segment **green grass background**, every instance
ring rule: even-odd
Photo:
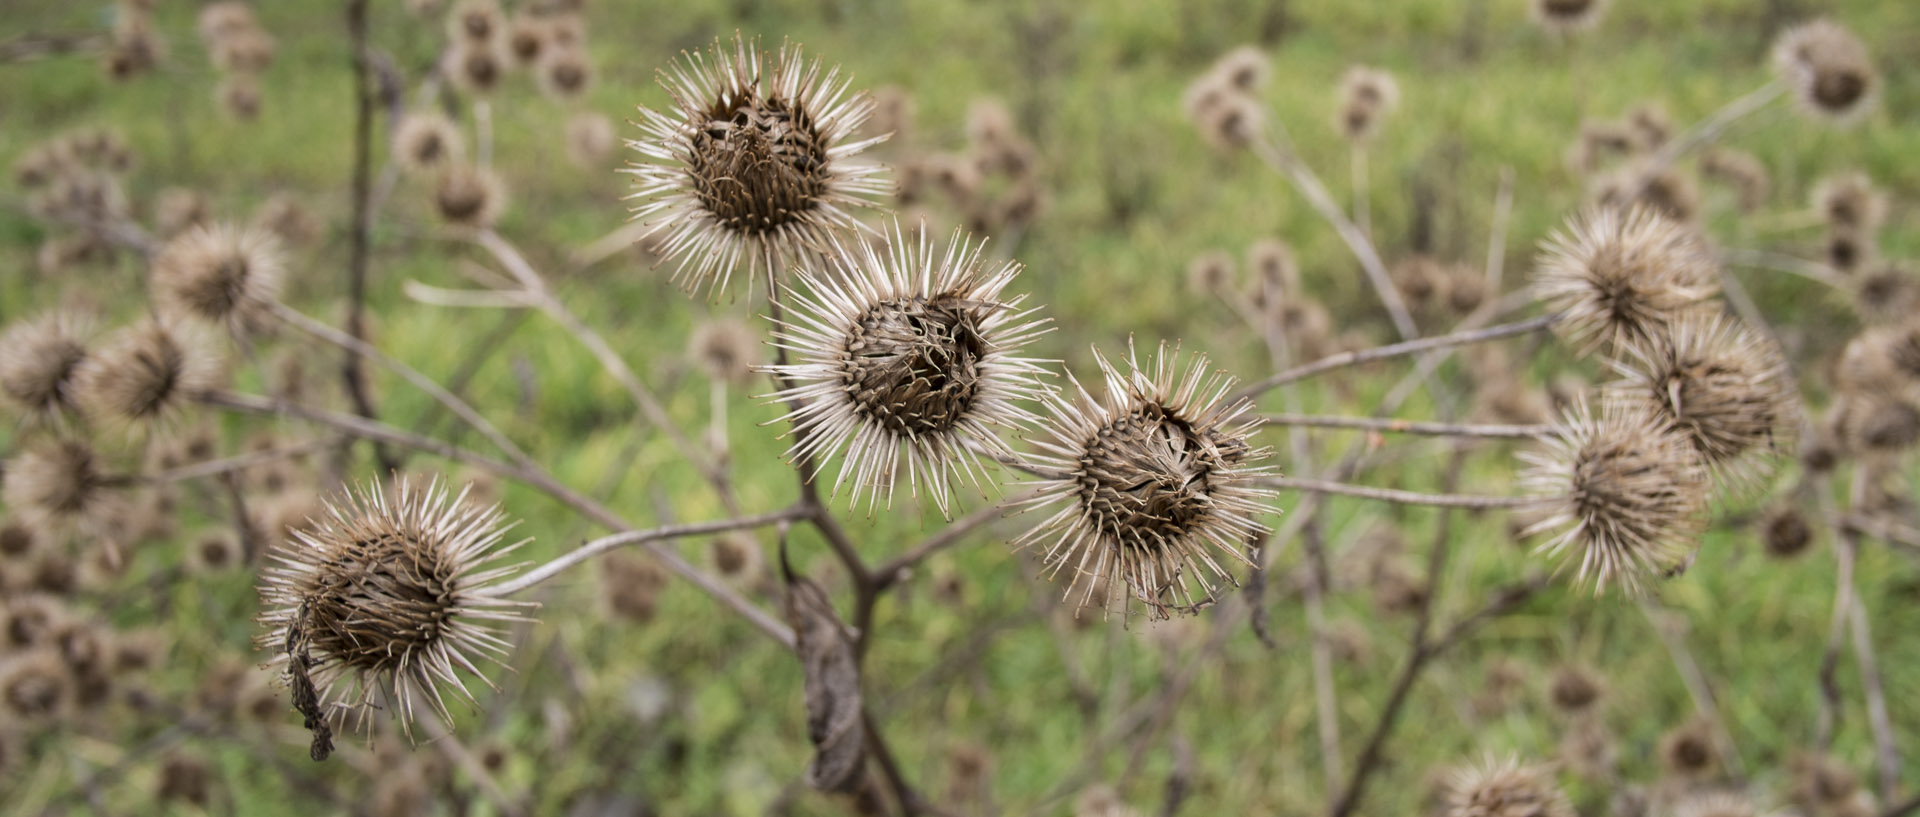
[[[856,87],[903,86],[919,110],[911,146],[958,149],[966,107],[982,95],[1003,98],[1040,147],[1049,208],[1017,244],[1021,281],[1058,325],[1043,351],[1089,372],[1088,346],[1179,338],[1244,377],[1262,373],[1265,352],[1224,307],[1188,290],[1181,270],[1195,253],[1277,235],[1297,249],[1310,290],[1334,308],[1337,324],[1386,340],[1387,327],[1339,240],[1279,178],[1248,158],[1214,156],[1180,116],[1180,90],[1226,48],[1265,37],[1274,68],[1264,99],[1343,199],[1347,150],[1331,128],[1338,77],[1355,62],[1393,71],[1404,96],[1373,152],[1374,227],[1389,260],[1405,252],[1412,185],[1438,190],[1436,253],[1480,264],[1499,173],[1514,171],[1514,212],[1505,252],[1509,283],[1525,278],[1534,245],[1580,202],[1581,185],[1560,160],[1579,123],[1652,99],[1685,124],[1766,81],[1765,50],[1779,22],[1830,12],[1862,33],[1887,79],[1880,110],[1858,129],[1830,130],[1777,106],[1735,128],[1726,143],[1756,153],[1774,174],[1768,213],[1796,212],[1821,174],[1864,169],[1897,200],[1883,252],[1913,257],[1920,146],[1920,4],[1616,0],[1599,30],[1568,44],[1529,26],[1520,0],[1349,2],[1157,2],[705,2],[632,4],[600,0],[588,8],[596,83],[582,106],[622,120],[665,99],[652,77],[678,54],[732,31],[798,42],[856,75]],[[1069,628],[1066,642],[1102,693],[1090,716],[1076,706],[1055,641],[1032,615],[1032,596],[1058,590],[1026,579],[1004,543],[1026,522],[1015,518],[939,557],[879,613],[865,684],[910,778],[940,800],[950,747],[974,743],[992,752],[992,801],[1001,814],[1063,814],[1082,785],[1108,782],[1139,808],[1157,810],[1176,732],[1195,752],[1189,813],[1316,813],[1324,800],[1300,597],[1275,576],[1272,651],[1255,641],[1242,618]],[[512,672],[459,727],[463,739],[513,747],[502,782],[547,814],[604,791],[635,797],[661,814],[758,814],[790,793],[792,814],[841,813],[831,800],[795,790],[808,756],[797,663],[691,589],[672,586],[652,623],[619,623],[600,613],[591,569],[555,582]],[[162,2],[159,18],[172,55],[162,73],[115,85],[85,56],[0,66],[0,161],[63,129],[104,124],[121,132],[140,155],[128,185],[140,213],[162,186],[201,188],[230,219],[277,191],[294,191],[328,225],[322,245],[294,261],[290,300],[317,315],[335,315],[344,273],[351,95],[341,3],[261,2],[258,14],[280,45],[257,123],[224,117],[187,3]],[[1512,659],[1536,672],[1572,659],[1602,668],[1613,683],[1605,709],[1627,779],[1652,780],[1656,739],[1692,712],[1680,678],[1634,605],[1557,586],[1443,660],[1417,687],[1365,813],[1410,814],[1422,807],[1430,769],[1492,752],[1551,758],[1562,728],[1535,693],[1505,716],[1479,721],[1464,708],[1490,659]],[[1659,594],[1691,624],[1687,634],[1758,787],[1779,792],[1786,758],[1810,739],[1835,566],[1826,546],[1787,564],[1763,559],[1749,531],[1724,525],[1708,537],[1698,565]],[[611,503],[642,523],[712,519],[722,511],[658,433],[637,426],[621,391],[569,337],[536,317],[514,331],[473,384],[473,400],[571,485],[612,485]],[[571,108],[541,98],[516,74],[496,101],[496,158],[514,194],[501,228],[545,270],[624,220],[626,176],[567,163],[558,130]],[[608,336],[689,429],[705,424],[708,388],[683,354],[690,327],[708,313],[749,313],[749,304],[687,300],[646,265],[625,257],[555,282],[569,304]],[[373,314],[381,347],[438,377],[454,371],[496,316],[412,305],[398,291],[409,278],[452,286],[475,252],[435,239],[422,187],[404,182],[375,227]],[[215,665],[246,653],[255,606],[248,576],[186,580],[108,612],[120,624],[161,627],[176,645],[151,686],[182,697]],[[218,763],[217,812],[339,813],[296,783],[313,776],[356,803],[373,773],[352,759],[312,768],[292,723],[269,736],[187,740]],[[1920,610],[1912,562],[1874,544],[1859,569],[1903,750],[1920,752]],[[10,321],[64,297],[96,302],[121,319],[137,315],[134,262],[43,277],[32,272],[43,230],[10,207],[0,211],[0,317]],[[169,725],[123,715],[36,742],[32,760],[3,778],[5,810],[67,803],[75,777],[139,752]],[[1329,616],[1371,636],[1371,660],[1336,669],[1347,764],[1386,696],[1410,621],[1374,611],[1364,591],[1333,598]],[[1457,518],[1439,606],[1444,621],[1540,562],[1510,542],[1501,514]],[[1203,668],[1168,729],[1148,739],[1140,768],[1121,778],[1131,744],[1104,744],[1117,710],[1199,652],[1214,628],[1231,628],[1221,657]],[[771,510],[795,496],[771,409],[736,393],[729,428],[743,504]],[[1802,355],[1803,374],[1849,330],[1841,304],[1804,282],[1756,271],[1741,274]],[[112,13],[105,3],[9,0],[0,37],[101,29]],[[433,59],[442,28],[376,0],[373,40],[412,75]],[[560,551],[592,532],[532,491],[506,491],[532,558]],[[1399,524],[1422,551],[1437,513],[1336,500],[1325,517],[1336,546],[1374,525]],[[907,509],[851,521],[864,553],[883,559],[937,527],[937,515]],[[1709,187],[1710,231],[1723,242],[1811,254],[1818,239],[1806,231],[1745,236],[1724,192]],[[1839,672],[1848,695],[1837,750],[1864,772],[1871,752],[1851,660]],[[150,761],[104,788],[105,813],[186,813],[149,800]],[[1444,457],[1415,444],[1412,457],[1366,481],[1432,488]],[[1310,409],[1354,411],[1341,392],[1376,393],[1399,373],[1341,374],[1346,390],[1308,390]],[[1508,449],[1474,458],[1465,485],[1491,493],[1514,488]],[[425,397],[380,380],[383,417],[409,427],[431,413]],[[802,565],[830,574],[826,548],[805,532],[789,543]],[[928,576],[963,576],[964,604],[936,604]],[[157,542],[139,553],[136,574],[175,562],[178,550]],[[1600,372],[1550,351],[1531,373]],[[574,735],[553,744],[543,712],[566,712]],[[664,688],[665,713],[642,720],[634,701]],[[1574,785],[1592,814],[1608,793]],[[1349,437],[1321,434],[1316,449],[1340,451]],[[1278,560],[1283,573],[1301,561],[1295,546]]]

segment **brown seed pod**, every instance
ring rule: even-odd
[[[492,0],[463,0],[449,12],[446,23],[448,38],[456,43],[490,43],[501,35],[503,27],[503,16],[497,3]]]
[[[435,190],[434,203],[441,218],[451,226],[474,229],[489,229],[498,220],[506,205],[506,190],[499,176],[491,170],[458,163],[441,170]]]
[[[222,79],[215,89],[215,97],[222,109],[235,118],[242,121],[252,121],[258,118],[263,104],[262,92],[257,79],[251,74],[231,74]]]
[[[272,195],[256,207],[250,223],[253,228],[275,234],[284,245],[299,247],[312,244],[318,237],[320,226],[296,194],[281,192]]]
[[[569,159],[578,166],[588,168],[599,168],[607,163],[617,145],[617,139],[612,121],[604,115],[590,112],[581,112],[570,117],[567,123],[565,137]]]
[[[1383,70],[1362,66],[1355,66],[1348,69],[1342,79],[1339,91],[1339,114],[1336,119],[1337,130],[1350,141],[1361,142],[1370,140],[1376,133],[1380,122],[1398,106],[1400,91],[1394,77]]]
[[[1548,698],[1554,709],[1565,714],[1581,714],[1593,711],[1605,695],[1605,682],[1594,670],[1579,665],[1567,664],[1556,669],[1550,677],[1548,687]]]
[[[207,762],[197,756],[176,751],[170,753],[162,760],[156,780],[155,797],[162,802],[181,801],[204,807],[210,802],[211,770]]]
[[[1658,752],[1663,770],[1668,776],[1688,780],[1697,780],[1711,775],[1718,767],[1719,761],[1708,724],[1702,721],[1696,720],[1667,732],[1661,739]]]
[[[723,318],[702,323],[696,327],[689,344],[688,353],[712,379],[743,387],[753,379],[756,362],[762,358],[761,338],[745,323],[736,319]]]
[[[0,485],[0,496],[11,511],[29,525],[69,528],[77,524],[101,524],[117,503],[112,493],[113,482],[93,448],[78,440],[42,442],[24,449],[9,462]]]
[[[1640,403],[1668,427],[1686,437],[1717,475],[1745,485],[1764,477],[1772,466],[1771,455],[1792,449],[1792,439],[1800,424],[1798,396],[1783,356],[1769,340],[1731,318],[1702,310],[1686,315],[1671,328],[1666,338],[1629,346],[1627,359],[1612,364],[1624,378],[1608,386],[1607,399]]]
[[[1832,229],[1852,231],[1870,235],[1882,226],[1886,217],[1887,199],[1884,193],[1876,189],[1870,178],[1863,173],[1853,172],[1824,177],[1815,187],[1811,197],[1812,205]]]
[[[582,49],[550,49],[538,64],[538,77],[541,91],[552,99],[567,100],[579,99],[589,89],[593,75],[591,63]]]
[[[1187,280],[1190,289],[1199,295],[1225,294],[1237,274],[1232,256],[1224,251],[1215,250],[1203,253],[1193,258],[1187,265]]]
[[[59,721],[71,712],[74,705],[76,688],[73,679],[56,651],[52,649],[36,649],[12,653],[0,660],[0,712],[4,712],[9,720],[30,725],[41,725]]]
[[[1776,559],[1790,559],[1806,551],[1813,541],[1814,531],[1804,514],[1796,507],[1790,504],[1781,504],[1769,510],[1761,520],[1761,537],[1766,555]]]
[[[401,168],[411,172],[422,172],[442,169],[461,163],[464,156],[464,143],[457,127],[448,117],[438,112],[411,112],[403,116],[394,130],[392,150]]]
[[[87,358],[85,321],[72,314],[52,311],[33,320],[16,323],[0,336],[0,393],[28,423],[64,425],[65,419],[79,412],[77,376]]]
[[[1751,153],[1718,146],[1703,155],[1701,165],[1703,176],[1721,182],[1734,190],[1738,208],[1742,213],[1749,214],[1756,212],[1766,203],[1771,187],[1770,176],[1764,164]]]
[[[506,34],[506,49],[517,66],[530,67],[537,64],[548,48],[550,37],[549,29],[543,19],[522,13],[516,13],[509,22]]]
[[[451,80],[454,86],[465,93],[478,97],[488,96],[497,89],[507,70],[506,62],[495,42],[484,40],[463,40],[455,43],[444,53],[442,70]]]
[[[95,416],[109,418],[138,427],[149,427],[171,421],[193,398],[218,386],[223,376],[223,360],[209,338],[194,326],[164,319],[147,320],[117,332],[82,364],[75,376],[79,401]]]
[[[1489,757],[1480,763],[1460,769],[1447,779],[1445,799],[1447,806],[1446,817],[1572,817],[1576,814],[1566,796],[1543,767],[1522,765],[1517,758],[1500,759]]]
[[[163,312],[224,327],[236,337],[258,335],[270,328],[285,269],[282,253],[276,238],[263,231],[226,224],[193,228],[167,243],[153,260],[151,277],[154,298]]]
[[[1877,101],[1880,79],[1872,65],[1866,47],[1854,33],[1834,21],[1822,18],[1787,30],[1778,37],[1773,48],[1773,60],[1776,71],[1792,90],[1798,107],[1818,119],[1843,126],[1858,121]]]
[[[1570,220],[1567,230],[1551,235],[1535,268],[1532,292],[1551,310],[1565,314],[1554,330],[1584,355],[1604,346],[1614,349],[1665,337],[1669,327],[1682,315],[1718,293],[1718,273],[1711,256],[1689,229],[1651,210],[1638,208],[1626,213],[1609,209],[1590,210]]]

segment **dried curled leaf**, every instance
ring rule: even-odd
[[[317,691],[309,673],[311,662],[305,630],[306,612],[304,604],[300,613],[288,629],[285,646],[289,659],[287,671],[293,705],[303,717],[303,726],[313,733],[309,756],[316,762],[326,761],[333,751],[331,728],[322,711]]]
[[[783,543],[780,561],[787,591],[785,611],[796,636],[796,651],[802,662],[809,737],[817,752],[805,775],[806,784],[819,791],[850,792],[857,788],[865,754],[859,671],[853,644],[823,588],[791,570]]]

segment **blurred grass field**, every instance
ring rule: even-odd
[[[1340,324],[1384,342],[1391,330],[1338,237],[1275,175],[1248,157],[1214,155],[1180,114],[1181,89],[1224,50],[1264,37],[1275,75],[1264,95],[1306,159],[1345,200],[1347,154],[1332,125],[1339,76],[1353,63],[1391,70],[1404,94],[1372,152],[1373,227],[1388,261],[1406,253],[1415,186],[1437,191],[1435,255],[1482,264],[1499,175],[1511,169],[1515,204],[1504,253],[1510,288],[1525,280],[1536,244],[1581,202],[1581,182],[1561,160],[1580,123],[1654,100],[1685,125],[1768,80],[1766,49],[1777,26],[1827,12],[1862,34],[1887,80],[1880,107],[1860,128],[1832,130],[1777,106],[1739,125],[1724,143],[1756,154],[1774,174],[1767,214],[1798,212],[1821,174],[1863,169],[1895,199],[1884,255],[1919,256],[1920,4],[1616,0],[1598,30],[1569,44],[1530,26],[1520,0],[1349,2],[767,2],[589,3],[595,84],[582,106],[623,120],[666,100],[653,77],[678,54],[735,31],[798,43],[856,76],[855,87],[902,86],[918,106],[912,145],[957,148],[967,107],[982,95],[1004,99],[1041,151],[1048,209],[1011,249],[1027,267],[1019,282],[1059,325],[1042,350],[1086,376],[1089,347],[1178,338],[1244,378],[1269,370],[1263,346],[1220,304],[1189,289],[1182,270],[1194,254],[1279,236],[1296,249],[1310,290],[1334,308]],[[1158,808],[1176,734],[1193,748],[1191,813],[1317,814],[1325,803],[1300,595],[1286,578],[1302,562],[1297,545],[1281,551],[1270,594],[1276,650],[1260,645],[1242,617],[1062,627],[1061,642],[1092,680],[1098,703],[1083,711],[1033,597],[1059,589],[1026,576],[1004,543],[1030,521],[1014,518],[939,557],[879,610],[866,687],[910,778],[939,799],[954,746],[986,747],[996,814],[1063,814],[1084,785],[1107,783],[1144,812]],[[809,755],[796,661],[688,587],[674,585],[645,625],[608,619],[591,569],[552,584],[499,692],[460,720],[462,740],[511,747],[501,782],[546,815],[614,792],[661,814],[759,814],[786,799],[793,815],[844,813],[796,784]],[[171,54],[161,73],[113,84],[86,55],[0,65],[0,163],[63,130],[104,124],[122,133],[140,157],[128,183],[139,214],[163,186],[206,190],[220,216],[239,219],[272,193],[291,190],[327,224],[323,242],[294,261],[288,301],[315,315],[336,316],[344,284],[352,91],[340,3],[261,2],[256,11],[280,45],[257,122],[237,122],[220,111],[189,3],[161,2],[158,17]],[[1692,715],[1687,689],[1639,608],[1618,596],[1594,598],[1561,582],[1450,655],[1419,684],[1363,813],[1412,814],[1424,808],[1432,769],[1492,752],[1551,759],[1562,735],[1537,689],[1548,668],[1572,660],[1604,670],[1624,778],[1652,780],[1658,736]],[[515,240],[693,430],[706,424],[708,384],[684,353],[690,328],[706,314],[750,314],[755,304],[688,300],[633,255],[570,273],[566,252],[616,229],[626,217],[626,176],[567,163],[558,131],[570,108],[542,98],[517,74],[495,101],[496,160],[513,193],[499,232]],[[1833,600],[1834,562],[1825,544],[1792,563],[1765,559],[1750,528],[1719,524],[1690,572],[1663,587],[1755,782],[1779,792],[1788,760],[1813,734],[1819,657]],[[623,392],[565,332],[535,316],[517,325],[472,383],[472,400],[570,485],[608,489],[611,503],[643,525],[717,518],[724,511],[663,437],[633,420]],[[473,250],[436,239],[424,189],[403,181],[374,228],[374,339],[384,350],[439,378],[456,371],[500,315],[414,305],[400,293],[408,279],[452,286]],[[183,739],[217,759],[216,813],[350,814],[366,789],[368,756],[351,748],[324,767],[306,762],[295,716],[276,732]],[[151,684],[162,696],[186,697],[216,665],[248,654],[255,604],[249,576],[228,574],[126,595],[115,621],[165,629],[174,645]],[[1910,556],[1873,545],[1858,571],[1903,751],[1920,753],[1920,576]],[[0,209],[0,321],[61,301],[97,304],[117,319],[138,314],[136,262],[42,276],[33,271],[43,230],[10,205]],[[178,731],[129,717],[120,733],[63,735],[1,780],[0,811],[35,815],[51,804],[86,810],[71,781]],[[1347,767],[1402,661],[1409,619],[1377,613],[1364,590],[1333,597],[1329,617],[1371,643],[1363,659],[1336,668]],[[1443,622],[1544,563],[1511,542],[1504,513],[1457,516],[1439,610]],[[1739,274],[1786,337],[1804,377],[1852,330],[1842,304],[1804,280],[1744,269]],[[773,408],[735,393],[728,431],[742,504],[752,511],[784,506],[796,493]],[[1121,709],[1225,630],[1226,645],[1129,769],[1130,748],[1107,733]],[[1324,520],[1335,548],[1386,522],[1424,550],[1439,512],[1334,500]],[[8,0],[0,37],[102,30],[111,4]],[[372,40],[411,76],[435,59],[442,27],[377,0]],[[533,491],[507,487],[506,504],[537,559],[594,533]],[[911,509],[847,519],[868,556],[895,554],[938,526],[937,513]],[[1809,231],[1750,234],[1710,186],[1708,229],[1723,244],[1812,255],[1818,238]],[[1535,687],[1507,714],[1483,719],[1468,706],[1496,659],[1527,666]],[[104,813],[190,813],[148,800],[153,764],[136,763],[100,791]],[[1871,749],[1851,659],[1836,751],[1864,772]],[[1363,481],[1433,489],[1446,460],[1439,446],[1409,445],[1410,459]],[[1306,395],[1309,410],[1351,407],[1339,392],[1379,393],[1405,366],[1387,363]],[[379,378],[382,418],[412,428],[434,413],[425,397]],[[1476,492],[1514,491],[1511,457],[1478,456],[1462,483]],[[832,574],[827,548],[806,533],[788,545],[812,574]],[[136,553],[136,577],[179,560],[163,543]],[[963,604],[938,602],[932,577],[959,576]],[[1534,364],[1542,376],[1572,364],[1595,380],[1606,373],[1549,354]],[[1574,787],[1585,814],[1601,814],[1609,792]],[[1317,452],[1340,452],[1353,435],[1315,433]],[[1731,502],[1720,515],[1738,523],[1754,509]],[[308,778],[333,788],[341,803],[314,796]]]

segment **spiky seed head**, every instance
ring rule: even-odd
[[[1562,765],[1580,779],[1595,783],[1610,779],[1616,773],[1618,762],[1618,750],[1613,736],[1600,718],[1580,717],[1569,724],[1559,746],[1559,759]]]
[[[836,453],[844,458],[833,491],[848,486],[853,504],[864,494],[873,506],[883,492],[890,504],[896,484],[903,480],[917,497],[922,480],[944,516],[956,477],[980,485],[981,457],[1007,459],[1014,455],[994,430],[1028,428],[1035,418],[1021,403],[1038,398],[1043,362],[1019,355],[1047,326],[1023,305],[1025,297],[1004,294],[1021,267],[1015,262],[993,265],[981,255],[984,245],[956,233],[941,248],[922,230],[893,226],[883,248],[864,242],[851,246],[832,238],[826,256],[831,268],[809,270],[807,293],[790,290],[794,313],[775,327],[775,344],[795,353],[794,363],[766,368],[785,387],[772,397],[795,406],[787,415],[797,439],[787,455],[791,461],[812,460],[818,473]]]
[[[1633,207],[1643,207],[1681,224],[1691,222],[1699,212],[1699,191],[1691,177],[1670,166],[1663,166],[1651,159],[1641,159],[1629,163],[1618,170],[1597,179],[1592,188],[1592,200],[1600,207],[1624,210]]]
[[[515,13],[509,22],[506,34],[506,49],[516,64],[523,67],[536,66],[545,51],[550,38],[549,29],[542,19],[523,13]]]
[[[676,265],[675,280],[688,290],[722,290],[744,260],[750,272],[771,275],[796,261],[806,250],[823,247],[833,232],[863,230],[854,213],[875,206],[891,192],[878,166],[854,158],[884,137],[849,141],[873,109],[870,98],[847,95],[849,82],[817,60],[806,62],[797,46],[786,45],[772,55],[738,35],[729,50],[717,40],[708,51],[689,54],[661,82],[675,102],[669,111],[641,108],[643,138],[629,143],[641,156],[625,170],[636,178],[634,218],[647,224],[643,239],[658,237],[666,257]]]
[[[462,40],[451,45],[444,53],[442,71],[460,91],[479,97],[485,97],[497,89],[507,70],[506,61],[496,40]]]
[[[1694,443],[1655,415],[1644,402],[1608,401],[1597,419],[1582,403],[1570,409],[1542,451],[1524,451],[1520,456],[1529,466],[1523,480],[1532,492],[1556,499],[1547,507],[1552,514],[1526,531],[1526,535],[1555,532],[1538,550],[1576,568],[1580,582],[1592,581],[1602,593],[1611,582],[1633,593],[1648,579],[1664,574],[1689,556],[1701,530],[1712,483]]]
[[[209,533],[195,541],[188,552],[186,563],[193,570],[200,573],[218,573],[233,569],[241,564],[244,559],[244,553],[238,541],[234,536],[224,533]]]
[[[1235,92],[1229,92],[1217,103],[1203,112],[1197,122],[1203,139],[1217,151],[1228,153],[1249,148],[1265,134],[1266,109],[1251,97]]]
[[[397,487],[370,485],[328,501],[325,512],[274,548],[259,587],[263,609],[258,645],[297,672],[303,665],[329,717],[363,724],[369,707],[389,706],[410,735],[416,708],[424,703],[445,721],[450,720],[443,687],[471,702],[461,671],[492,686],[477,664],[483,659],[498,661],[507,648],[497,629],[498,623],[523,620],[522,603],[488,595],[488,586],[518,569],[493,563],[519,545],[500,547],[507,526],[499,509],[470,503],[465,491],[452,496],[437,479],[423,489],[403,481]]]
[[[1257,484],[1272,469],[1254,464],[1272,453],[1249,442],[1256,424],[1247,418],[1250,402],[1225,399],[1233,378],[1210,372],[1205,357],[1195,354],[1183,366],[1178,349],[1161,344],[1147,368],[1141,368],[1130,345],[1124,371],[1096,351],[1095,358],[1106,385],[1098,399],[1073,380],[1074,402],[1049,393],[1046,438],[1033,440],[1032,459],[1045,473],[1028,508],[1060,507],[1014,543],[1016,547],[1042,546],[1050,577],[1067,571],[1069,595],[1083,608],[1093,602],[1096,587],[1111,610],[1138,604],[1154,619],[1196,610],[1211,602],[1219,581],[1236,582],[1226,565],[1246,561],[1243,551],[1249,538],[1266,529],[1258,518],[1274,511],[1271,492]]]
[[[1557,668],[1549,678],[1548,689],[1549,701],[1555,710],[1565,714],[1576,715],[1593,711],[1605,694],[1606,687],[1604,679],[1596,672],[1590,668],[1574,664],[1567,664]]]
[[[497,3],[492,0],[464,0],[451,10],[447,19],[448,39],[454,42],[470,42],[488,43],[500,36],[503,25],[502,13]]]
[[[1790,559],[1806,551],[1813,541],[1814,531],[1805,514],[1800,509],[1789,503],[1782,503],[1768,510],[1762,518],[1760,524],[1761,538],[1765,553],[1774,559]]]
[[[211,205],[205,193],[188,188],[174,187],[162,190],[156,199],[153,209],[154,230],[163,238],[172,238],[192,228],[209,224],[212,220]]]
[[[741,533],[735,533],[715,537],[708,542],[708,560],[716,574],[736,585],[750,585],[762,576],[764,568],[764,558],[759,544],[752,536]]]
[[[464,143],[457,127],[447,116],[436,111],[423,111],[406,113],[394,130],[392,149],[401,169],[417,173],[440,169],[461,163],[464,153]]]
[[[1663,771],[1669,776],[1688,780],[1699,779],[1711,774],[1718,767],[1718,757],[1708,725],[1701,720],[1693,720],[1664,734],[1660,741],[1658,751]]]
[[[750,382],[754,374],[754,366],[761,357],[761,340],[758,334],[743,322],[732,318],[722,318],[702,323],[695,328],[689,344],[689,354],[706,372],[710,378],[738,386]]]
[[[1255,279],[1255,286],[1267,297],[1277,300],[1284,296],[1299,292],[1299,271],[1297,261],[1288,245],[1278,239],[1267,238],[1254,241],[1247,250],[1247,267]]]
[[[1445,299],[1447,282],[1446,269],[1432,257],[1422,254],[1406,256],[1396,263],[1390,274],[1390,280],[1409,306],[1419,310],[1424,310]]]
[[[1606,158],[1632,154],[1638,147],[1638,136],[1629,124],[1622,122],[1589,120],[1581,124],[1578,139],[1567,149],[1566,162],[1570,168],[1580,174],[1592,173]]]
[[[6,713],[8,720],[33,725],[57,722],[72,710],[76,685],[56,650],[49,648],[12,653],[0,661],[0,710]]]
[[[573,48],[549,49],[538,65],[538,75],[540,90],[551,98],[561,100],[578,99],[589,89],[593,75],[592,67],[584,50]]]
[[[1400,93],[1397,82],[1389,72],[1364,66],[1355,66],[1348,69],[1341,82],[1338,129],[1348,139],[1356,142],[1370,140],[1376,132],[1380,121],[1397,107]]]
[[[1663,146],[1671,137],[1675,129],[1674,123],[1664,107],[1660,103],[1652,101],[1644,101],[1634,105],[1626,115],[1626,124],[1633,131],[1637,148],[1641,151],[1651,152]]]
[[[0,522],[0,563],[21,563],[29,560],[40,550],[40,535],[34,528],[19,520],[10,519]]]
[[[74,315],[62,312],[51,312],[33,320],[17,323],[0,336],[0,393],[27,421],[35,423],[59,423],[62,418],[75,413],[79,409],[76,377],[87,357],[85,321]]]
[[[578,166],[588,168],[600,168],[608,161],[617,143],[615,128],[610,118],[601,114],[590,112],[582,112],[574,115],[567,121],[565,138],[569,160]]]
[[[1912,318],[1920,309],[1920,280],[1911,268],[1897,261],[1885,261],[1874,264],[1867,272],[1856,275],[1851,282],[1854,309],[1864,321],[1871,325],[1897,324]]]
[[[1209,73],[1223,85],[1243,94],[1255,94],[1264,88],[1271,74],[1271,65],[1267,56],[1259,49],[1250,45],[1237,47],[1223,54],[1214,64]]]
[[[439,175],[434,194],[434,203],[441,218],[451,226],[472,229],[487,229],[492,227],[505,209],[507,196],[504,184],[496,173],[489,169],[466,164],[456,164],[444,168]]]
[[[652,621],[658,610],[659,596],[668,584],[668,576],[654,559],[626,553],[615,553],[604,559],[601,585],[602,600],[608,611],[616,617],[643,624]]]
[[[1770,454],[1792,450],[1792,438],[1800,423],[1798,395],[1783,356],[1770,340],[1726,315],[1699,309],[1679,320],[1665,339],[1630,345],[1627,359],[1613,362],[1622,379],[1608,386],[1608,398],[1644,404],[1656,418],[1689,440],[1715,474],[1742,483],[1763,477],[1772,465]]]
[[[81,365],[75,376],[79,401],[94,416],[112,419],[137,427],[148,427],[170,421],[196,396],[219,386],[223,374],[223,360],[208,336],[195,326],[164,318],[146,320],[116,332]]]
[[[1771,179],[1765,165],[1751,153],[1723,147],[1718,147],[1708,151],[1702,158],[1701,169],[1707,178],[1725,183],[1735,191],[1739,211],[1750,214],[1758,210],[1766,203],[1771,187]]]
[[[1792,771],[1791,797],[1795,803],[1810,812],[1826,813],[1838,809],[1856,797],[1862,790],[1859,774],[1843,762],[1829,755],[1798,755],[1793,758],[1790,767]]]
[[[1910,391],[1875,390],[1841,395],[1834,401],[1832,409],[1838,432],[1849,449],[1865,454],[1890,455],[1902,453],[1920,443],[1920,405],[1916,405]]]
[[[1825,236],[1822,251],[1825,262],[1831,269],[1844,275],[1852,275],[1869,266],[1877,259],[1877,248],[1872,237],[1857,229],[1849,228],[1830,228]]]
[[[282,251],[275,236],[264,231],[226,223],[190,229],[166,244],[153,261],[151,273],[154,298],[163,312],[224,327],[238,338],[258,334],[270,328],[273,307],[278,297],[285,268]]]
[[[1797,107],[1819,119],[1841,125],[1851,124],[1865,115],[1877,99],[1880,81],[1864,44],[1853,32],[1832,20],[1823,18],[1789,29],[1780,35],[1772,49],[1775,70],[1792,90]]]
[[[1887,196],[1876,188],[1869,177],[1859,171],[1824,177],[1815,187],[1811,196],[1812,206],[1827,222],[1831,228],[1848,229],[1870,234],[1879,229],[1885,220],[1887,208]]]
[[[1553,234],[1544,245],[1534,273],[1533,293],[1549,309],[1564,314],[1554,329],[1583,356],[1603,346],[1615,349],[1665,337],[1671,323],[1718,292],[1718,274],[1713,260],[1694,233],[1676,222],[1643,207],[1626,212],[1602,207],[1572,217],[1566,229]]]
[[[1446,784],[1447,817],[1574,817],[1576,812],[1545,767],[1522,765],[1516,757],[1501,758],[1488,757],[1480,762],[1460,769],[1450,776]]]
[[[1236,274],[1233,257],[1224,251],[1215,250],[1203,253],[1190,260],[1187,266],[1187,278],[1190,289],[1199,294],[1217,294],[1227,292]]]
[[[0,487],[0,495],[9,509],[29,524],[67,527],[79,523],[98,523],[113,506],[112,479],[105,471],[98,455],[90,446],[80,440],[58,440],[38,444],[25,449],[8,461]]]

